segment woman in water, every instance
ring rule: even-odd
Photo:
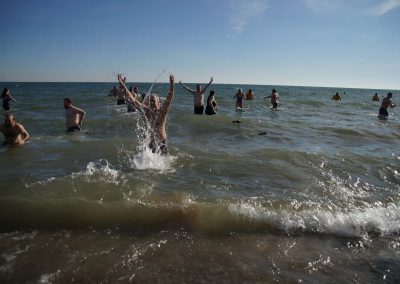
[[[254,98],[254,94],[252,89],[249,89],[246,95],[245,99],[248,100],[253,100]]]
[[[215,100],[215,92],[212,90],[209,95],[207,101],[207,103],[205,113],[208,115],[212,115],[217,114],[217,104]]]
[[[18,102],[12,97],[8,88],[4,88],[2,93],[0,97],[3,101],[2,106],[5,111],[9,111],[10,109],[10,101]]]
[[[245,96],[241,88],[240,87],[238,91],[234,97],[235,99],[236,97],[236,108],[242,109],[243,107],[243,99]]]

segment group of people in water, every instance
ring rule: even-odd
[[[119,83],[119,89],[115,85],[109,95],[117,98],[117,105],[127,104],[127,112],[134,112],[138,111],[146,122],[150,129],[149,146],[153,153],[159,153],[165,156],[168,152],[166,127],[167,117],[174,94],[174,88],[175,78],[171,74],[169,78],[169,89],[167,97],[161,105],[159,97],[152,94],[140,93],[138,88],[133,86],[129,88],[126,85],[126,78],[120,74],[116,77]],[[217,114],[217,103],[215,99],[215,92],[211,90],[207,99],[206,106],[204,108],[204,94],[213,82],[213,77],[204,88],[199,84],[196,85],[195,91],[179,81],[179,85],[192,95],[194,99],[194,114],[201,115],[205,114],[210,115]],[[21,145],[30,138],[29,134],[21,124],[16,122],[15,116],[11,113],[5,114],[5,122],[0,125],[0,132],[2,132],[5,138],[4,145]],[[84,119],[86,115],[85,111],[73,105],[71,98],[64,98],[64,104],[66,123],[66,131],[71,132],[80,131]],[[243,100],[254,100],[254,95],[253,90],[249,89],[245,96],[241,87],[235,95],[237,109],[243,109]],[[379,119],[387,119],[388,115],[387,108],[397,106],[391,101],[392,93],[390,93],[383,99],[379,114]],[[3,100],[3,109],[9,113],[10,109],[10,101],[18,101],[12,97],[8,88],[4,88],[0,98]],[[271,106],[271,110],[277,110],[280,103],[280,96],[274,88],[270,95],[263,99],[270,98]],[[332,100],[341,101],[341,95],[337,92],[332,98]],[[375,101],[379,101],[379,97],[376,93],[371,100]]]

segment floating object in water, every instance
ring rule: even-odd
[[[266,135],[268,133],[266,132],[261,132],[257,135]]]
[[[242,121],[238,120],[235,120],[231,122],[235,123],[242,123]]]

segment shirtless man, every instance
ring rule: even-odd
[[[196,114],[203,115],[204,109],[204,94],[206,90],[211,84],[213,82],[213,78],[211,76],[210,82],[206,85],[204,89],[203,90],[200,84],[197,84],[196,87],[196,91],[191,89],[186,86],[180,81],[179,82],[180,85],[194,96],[194,114]]]
[[[271,98],[272,109],[277,109],[278,107],[280,98],[278,93],[277,93],[276,89],[273,89],[272,92],[271,96],[268,96],[263,99],[270,98]]]
[[[73,132],[76,130],[80,131],[80,128],[84,119],[86,112],[74,106],[72,106],[72,102],[70,98],[65,98],[64,101],[64,105],[66,117],[66,124],[67,132]]]
[[[372,101],[378,101],[379,103],[379,99],[380,100],[378,95],[376,92],[375,94],[372,98]]]
[[[1,125],[0,126],[0,132],[2,132],[4,136],[5,140],[3,144],[6,145],[21,145],[30,138],[30,137],[29,133],[25,130],[23,126],[15,121],[15,117],[11,114],[7,114],[5,117],[5,123]]]
[[[383,116],[385,120],[386,119],[387,119],[389,115],[387,109],[389,106],[393,108],[394,107],[396,107],[396,105],[392,103],[391,99],[392,97],[392,93],[388,93],[387,97],[386,97],[383,99],[381,107],[379,111],[379,116]]]
[[[141,111],[144,115],[146,120],[149,124],[151,128],[151,134],[149,147],[153,153],[161,153],[161,155],[168,155],[167,142],[167,134],[166,129],[167,115],[173,98],[174,92],[174,76],[170,74],[169,82],[170,80],[170,85],[168,95],[165,100],[162,106],[160,106],[160,101],[158,97],[154,95],[150,95],[150,99],[148,101],[147,99],[142,103],[129,91],[125,84],[127,78],[122,78],[122,75],[119,74],[117,78],[120,84],[124,89],[127,95],[134,104],[137,109]]]

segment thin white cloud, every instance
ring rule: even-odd
[[[374,7],[370,10],[370,13],[373,15],[380,16],[385,14],[395,9],[400,8],[400,0],[385,0],[384,2]]]
[[[229,17],[229,21],[232,28],[235,33],[239,34],[243,32],[248,23],[252,18],[260,16],[264,13],[268,6],[268,0],[228,0],[229,9],[231,13]]]

